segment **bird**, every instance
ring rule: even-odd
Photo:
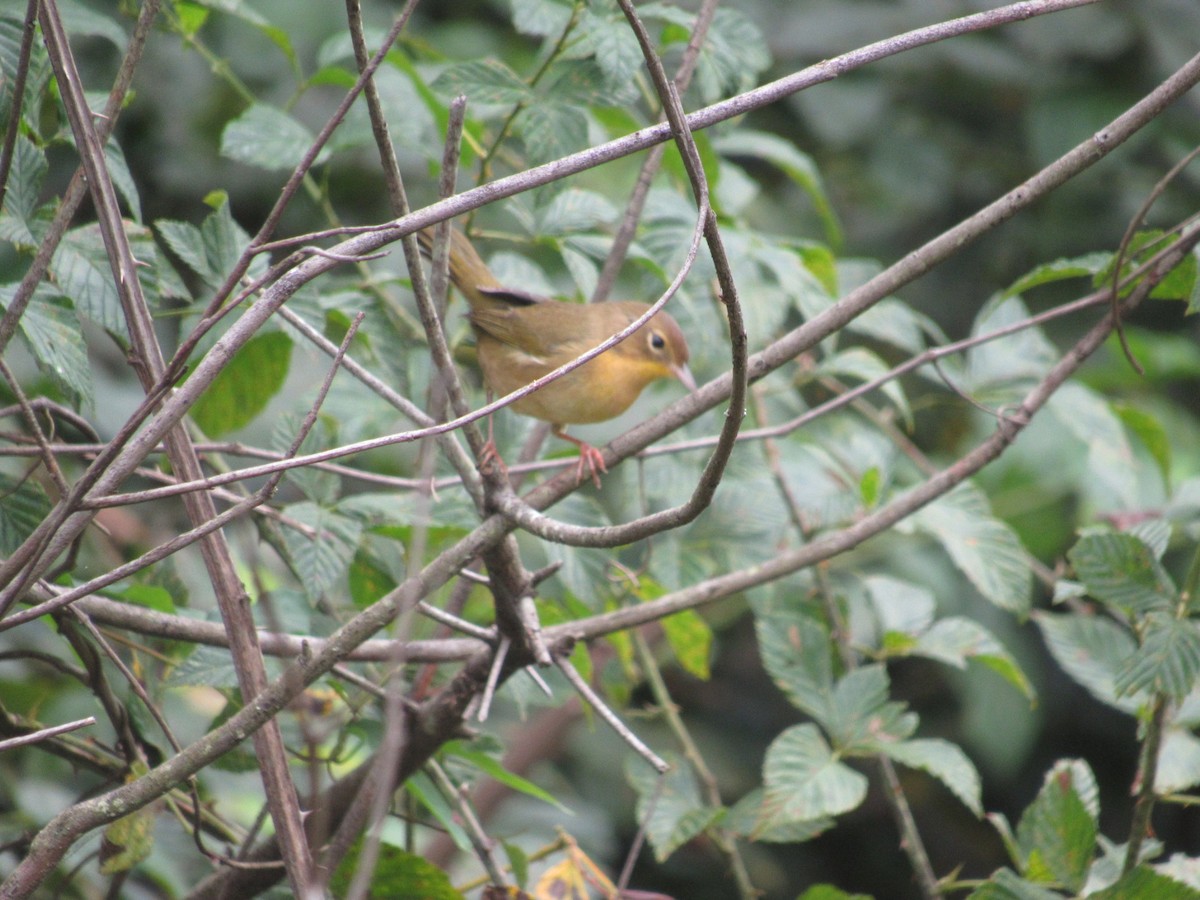
[[[501,397],[521,388],[592,349],[642,316],[651,306],[643,302],[627,300],[581,304],[552,299],[500,284],[463,231],[449,230],[449,278],[470,306],[467,316],[475,336],[478,360],[488,390]],[[648,384],[659,379],[675,378],[694,393],[696,384],[688,366],[689,350],[685,335],[671,315],[661,310],[627,339],[574,370],[511,404],[515,412],[551,423],[553,434],[578,446],[580,455],[576,470],[577,484],[589,473],[599,489],[601,472],[608,473],[600,450],[564,431],[570,425],[607,421],[627,411]],[[434,239],[431,227],[417,234],[423,250],[431,254]],[[480,464],[499,456],[490,440]]]

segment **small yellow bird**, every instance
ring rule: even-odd
[[[450,230],[449,277],[471,306],[468,317],[476,337],[479,362],[488,388],[499,397],[519,389],[588,351],[629,325],[648,310],[650,305],[635,301],[613,301],[590,304],[565,303],[500,285],[464,233]],[[687,364],[690,350],[676,321],[667,312],[659,312],[635,334],[578,368],[511,405],[519,413],[552,423],[554,434],[579,446],[578,481],[588,469],[598,488],[600,471],[607,472],[601,453],[587,443],[564,432],[565,425],[600,422],[616,417],[628,409],[648,384],[660,378],[676,378],[692,391],[697,388]],[[420,242],[427,253],[432,245],[432,230],[419,233]]]

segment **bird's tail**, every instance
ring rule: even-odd
[[[449,232],[449,276],[454,285],[463,295],[473,309],[491,307],[497,304],[496,298],[488,293],[501,290],[501,285],[484,262],[466,235],[452,227]],[[427,255],[432,256],[434,232],[432,227],[421,230],[417,235],[421,248]]]

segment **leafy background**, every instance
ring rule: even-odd
[[[1129,604],[1098,587],[1118,550],[1080,528],[1166,516],[1168,534],[1139,532],[1121,552],[1161,557],[1164,598],[1183,582],[1195,545],[1200,353],[1186,303],[1147,302],[1125,327],[1143,376],[1109,343],[1012,449],[974,481],[892,531],[821,568],[736,598],[669,627],[664,679],[720,785],[728,823],[755,816],[734,802],[749,795],[771,808],[799,804],[788,826],[837,814],[836,826],[804,843],[757,841],[744,850],[756,883],[772,897],[789,897],[820,881],[882,897],[919,896],[871,764],[880,737],[854,734],[855,715],[879,707],[936,872],[982,878],[1011,860],[983,809],[1006,816],[1026,857],[1043,842],[1022,812],[1068,771],[1079,825],[1123,842],[1132,813],[1137,721],[1139,671],[1064,665],[1129,631],[1093,632],[1051,605],[1054,575],[1069,565],[1094,599]],[[1107,3],[905,53],[806,91],[703,138],[755,348],[847,289],[984,204],[1098,129],[1194,53],[1200,10],[1188,2]],[[131,217],[165,340],[183,335],[275,198],[282,178],[353,78],[341,10],[326,3],[168,5],[169,31],[151,42],[109,161]],[[444,102],[460,89],[471,95],[464,187],[514,106],[510,140],[488,168],[541,162],[640,126],[629,69],[641,61],[606,4],[587,5],[587,47],[574,46],[542,82],[528,84],[573,8],[551,0],[423,5],[379,78],[414,204],[433,200]],[[769,378],[759,401],[766,419],[778,422],[940,339],[967,337],[1051,308],[1080,291],[1044,265],[1065,257],[1079,273],[1097,274],[1156,180],[1197,141],[1196,99],[1189,96],[1110,158],[903,291],[815,354],[807,369]],[[319,545],[290,532],[271,550],[247,527],[235,533],[248,570],[290,630],[313,632],[404,576],[392,542],[404,539],[420,505],[311,471],[291,476],[281,504],[292,518],[327,530]],[[25,348],[10,351],[23,381],[84,410],[102,436],[112,435],[141,394],[108,332],[122,329],[95,231],[79,227],[55,259],[56,288],[22,321]],[[739,1],[722,10],[686,104],[698,106],[840,52],[979,4]],[[595,721],[571,716],[524,774],[574,813],[521,794],[498,810],[489,830],[533,849],[564,825],[592,857],[618,868],[652,785],[618,740]],[[639,161],[626,160],[478,214],[488,258],[503,280],[585,297]],[[690,528],[617,553],[646,597],[773,556],[792,526],[756,447],[737,456],[716,506]],[[813,532],[844,524],[912,481],[912,463],[873,421],[838,413],[782,440],[783,466]],[[283,327],[252,340],[194,413],[204,433],[284,448],[324,365]],[[396,258],[306,287],[289,307],[333,335],[362,307],[372,322],[354,352],[399,390],[422,397],[430,376],[406,299],[403,267]],[[700,834],[718,816],[686,769],[669,783],[633,883],[698,900],[731,896],[723,864]],[[282,234],[390,218],[364,111],[353,112],[283,221]],[[923,369],[872,400],[934,466],[951,462],[996,426]],[[944,362],[950,380],[993,409],[1015,401],[1079,330],[1058,322]],[[0,284],[19,280],[45,198],[60,188],[72,154],[50,103],[40,121],[46,164],[28,151],[4,210]],[[591,525],[678,500],[701,460],[681,455],[612,473],[602,494],[579,494],[554,509],[560,517]],[[629,296],[655,293],[691,226],[670,150],[665,180],[651,196],[640,251],[619,286]],[[627,598],[604,552],[525,542],[528,562],[562,560],[544,615],[578,615]],[[71,801],[53,761],[27,751],[4,759],[8,824],[42,820]],[[102,6],[63,5],[89,88],[110,83],[128,23]],[[310,444],[326,447],[403,428],[389,407],[340,382]],[[678,300],[702,381],[726,365],[704,261]],[[7,705],[56,720],[88,707],[86,692],[8,664],[0,670]],[[177,528],[175,507],[161,503],[105,520],[123,539],[85,546],[87,563],[106,567],[129,546],[149,546]],[[856,636],[883,658],[843,675],[828,635],[797,603],[827,592],[846,606]],[[635,711],[653,704],[632,648],[617,642],[594,661],[607,691]],[[211,606],[198,564],[181,557],[174,568],[122,589],[129,600],[164,589],[177,606]],[[512,748],[555,709],[514,683],[488,730]],[[177,658],[164,685],[233,686],[227,655],[199,649]],[[1153,829],[1169,853],[1200,854],[1193,811],[1160,806]],[[1151,224],[1168,225],[1196,208],[1197,176],[1189,169],[1155,207]],[[462,500],[448,496],[432,510],[436,540],[454,540],[474,524]],[[691,18],[674,7],[645,5],[673,62]],[[179,889],[197,875],[168,851],[185,838],[169,831],[151,857],[159,878]],[[1174,787],[1187,789],[1197,776],[1186,714],[1174,734]],[[830,735],[848,755],[810,797],[794,779],[826,757]],[[828,658],[792,659],[772,638],[808,627]],[[662,387],[625,419],[579,433],[602,441],[676,396]],[[360,466],[411,475],[415,449],[371,453]],[[198,700],[176,713],[182,731],[199,735],[216,712]],[[673,745],[665,723],[633,715],[634,729],[655,748]],[[254,772],[221,776],[225,803],[254,793]],[[496,422],[501,447],[517,447],[529,425],[504,414]],[[1164,689],[1186,697],[1196,672],[1184,665]],[[53,646],[51,635],[19,631],[11,647]],[[393,10],[375,3],[365,11],[377,37]],[[463,878],[473,865],[441,848],[439,861]],[[715,413],[685,428],[684,437],[715,432]],[[6,496],[5,519],[38,518]],[[1078,891],[1085,869],[1053,873]],[[1026,551],[1050,578],[1031,578]],[[293,561],[290,579],[272,553]]]

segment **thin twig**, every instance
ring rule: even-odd
[[[566,656],[559,656],[555,661],[557,666],[575,689],[593,708],[618,735],[627,744],[659,773],[663,774],[671,767],[656,754],[630,729],[622,721],[579,674]]]
[[[58,735],[96,724],[95,717],[89,716],[83,719],[41,729],[22,736],[0,740],[0,752],[40,742]]]

